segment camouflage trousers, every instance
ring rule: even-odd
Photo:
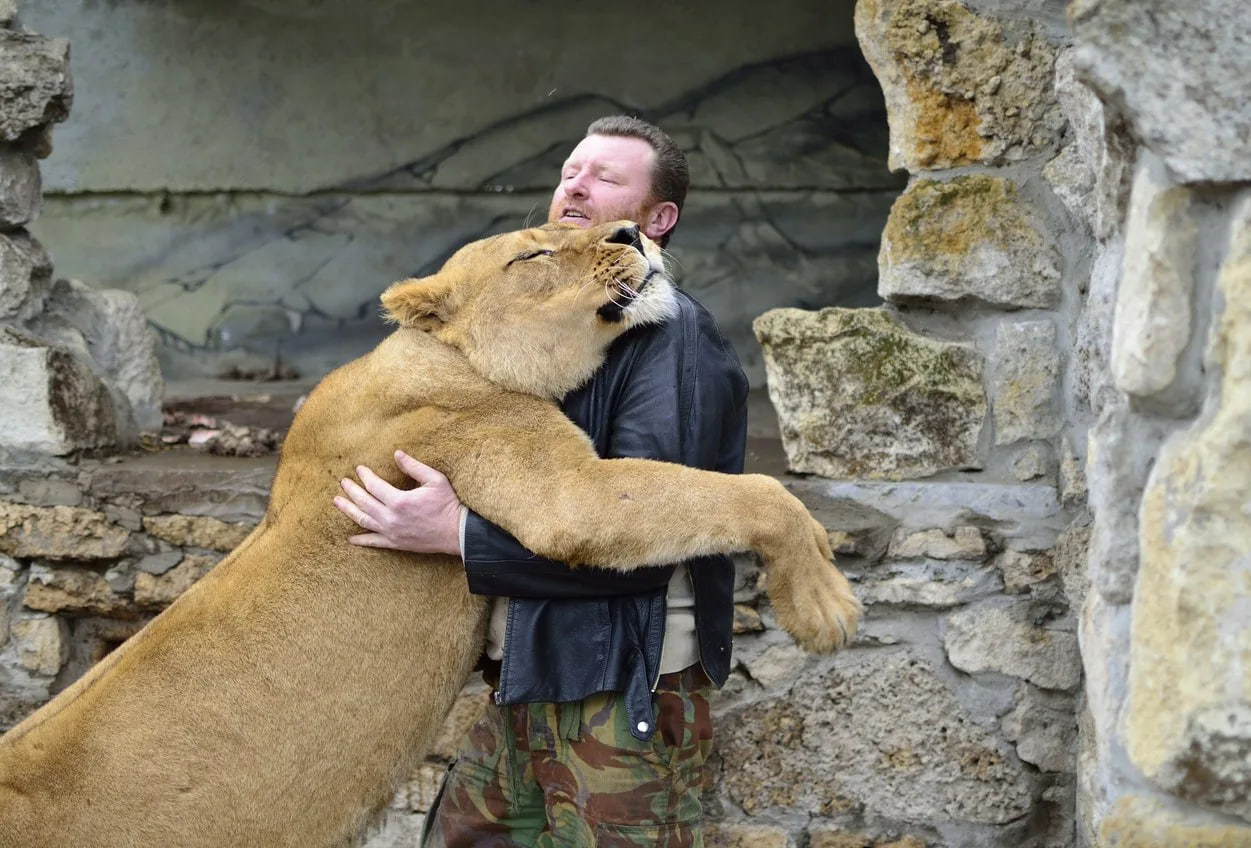
[[[503,848],[517,846],[576,848],[599,846],[687,848],[702,846],[700,793],[704,763],[711,749],[713,733],[709,708],[710,683],[698,666],[661,677],[655,695],[657,729],[646,742],[632,736],[621,694],[599,693],[580,702],[525,704],[499,707],[489,703],[481,719],[472,727],[429,815],[422,844],[427,848]]]

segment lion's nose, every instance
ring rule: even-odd
[[[628,226],[623,226],[619,228],[606,238],[607,243],[627,245],[635,247],[641,254],[643,251],[643,246],[640,237],[640,228],[636,223]]]

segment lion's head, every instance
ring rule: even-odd
[[[503,234],[469,244],[455,253],[435,275],[393,283],[381,296],[388,318],[404,327],[427,332],[462,351],[481,374],[507,388],[556,400],[586,381],[602,361],[608,345],[630,327],[667,320],[676,308],[673,286],[665,270],[660,249],[631,222],[621,221],[585,229],[557,224]]]

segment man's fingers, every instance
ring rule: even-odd
[[[358,508],[375,519],[380,519],[382,514],[386,509],[386,505],[380,501],[354,481],[349,478],[343,478],[340,482],[342,490]]]
[[[439,471],[421,462],[398,449],[395,453],[395,459],[398,467],[407,475],[423,485],[447,484],[447,478]]]
[[[371,533],[350,536],[348,540],[353,545],[379,548],[398,549],[396,544],[387,537],[378,533]]]
[[[384,504],[389,504],[395,495],[401,491],[385,481],[366,466],[357,466],[357,473],[365,489],[375,498]]]
[[[347,498],[336,496],[333,500],[334,505],[346,516],[362,528],[376,533],[382,531],[379,522]]]

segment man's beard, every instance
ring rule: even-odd
[[[585,228],[619,220],[629,220],[642,225],[645,208],[625,209],[619,211],[610,207],[606,210],[588,210],[579,204],[568,202],[558,203],[553,203],[549,209],[548,222],[553,223],[560,222],[569,223]],[[564,213],[569,210],[576,210],[587,217],[575,218],[564,219]]]

